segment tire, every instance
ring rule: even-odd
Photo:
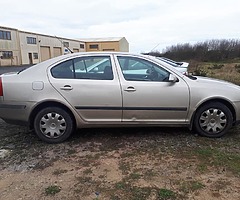
[[[222,103],[218,102],[212,102],[207,104],[206,104],[199,108],[196,112],[194,120],[194,128],[200,135],[208,137],[215,138],[223,136],[232,126],[233,122],[233,119],[232,114],[228,107]]]
[[[74,129],[74,125],[72,117],[70,116],[68,112],[67,112],[61,108],[57,107],[46,107],[41,110],[36,116],[34,120],[34,129],[39,138],[45,142],[50,143],[59,143],[65,141],[72,134]]]

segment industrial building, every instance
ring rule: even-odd
[[[111,51],[128,52],[129,50],[129,46],[128,42],[125,37],[109,37],[105,38],[97,38],[81,39],[78,40],[85,42],[85,45],[86,51]]]
[[[0,66],[25,65],[31,64],[35,64],[54,57],[68,53],[69,53],[69,49],[73,52],[98,51],[118,51],[129,52],[129,45],[127,40],[123,37],[100,38],[84,39],[71,39],[53,36],[35,33],[23,31],[17,29],[5,27],[0,27]]]

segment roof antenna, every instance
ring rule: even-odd
[[[55,36],[61,43],[65,48],[67,48],[70,53],[74,53],[69,47],[65,47],[63,41],[59,38],[56,36]]]
[[[153,47],[150,52],[151,52],[158,47],[161,43],[158,43],[155,47],[154,45],[154,49]]]

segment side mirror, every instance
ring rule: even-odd
[[[179,80],[175,75],[171,74],[169,76],[169,82],[170,82],[174,83],[179,81]]]

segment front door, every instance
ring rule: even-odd
[[[121,122],[122,114],[122,101],[120,85],[117,77],[116,76],[116,70],[112,63],[110,56],[84,56],[68,60],[61,63],[52,68],[52,69],[48,72],[52,74],[49,77],[51,83],[55,89],[59,91],[64,98],[75,108],[84,121],[98,123],[108,123]]]
[[[178,82],[169,82],[169,78],[170,72],[158,65],[143,58],[126,56],[117,56],[116,61],[120,70],[120,79],[122,88],[123,100],[123,121],[126,122],[138,123],[176,124],[185,123],[187,115],[189,103],[189,92],[187,84],[180,78]]]
[[[33,60],[32,53],[28,53],[29,60],[29,64],[33,64]]]

